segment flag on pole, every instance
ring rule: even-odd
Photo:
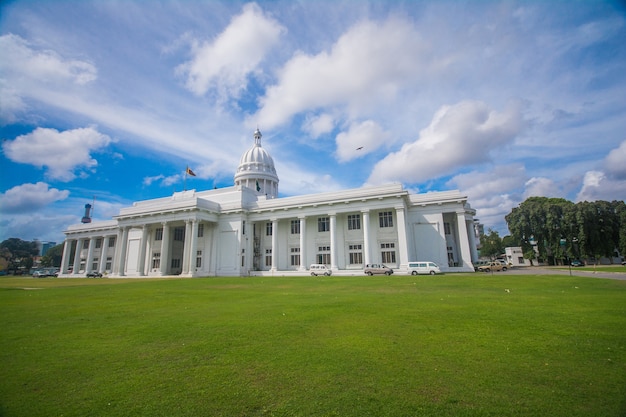
[[[195,178],[196,174],[187,166],[186,170],[186,174],[192,176],[194,176]]]

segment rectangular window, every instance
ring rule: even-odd
[[[272,265],[272,250],[270,249],[266,249],[265,252],[265,264],[267,267],[271,267]]]
[[[115,247],[116,239],[115,237],[110,237],[108,245],[109,248],[111,248]]]
[[[100,238],[96,239],[95,247],[96,249],[101,248],[102,244],[102,240],[103,239]]]
[[[161,256],[160,252],[155,252],[154,254],[153,252],[152,263],[152,268],[155,269],[159,269],[160,267],[160,256]]]
[[[242,235],[245,235],[246,233],[246,223],[244,219],[242,222]]]
[[[321,217],[319,218],[318,219],[318,232],[329,232],[330,230],[330,221],[329,217]]]
[[[294,247],[290,249],[291,255],[290,253],[291,266],[299,266],[301,265],[300,260],[300,248],[298,247]]]
[[[156,229],[155,230],[155,241],[161,241],[163,237],[163,229],[164,228],[160,227]]]
[[[83,242],[83,249],[88,249],[89,247],[89,240],[87,239],[86,238]]]
[[[98,258],[93,258],[92,265],[92,270],[97,271],[98,269]]]
[[[180,268],[181,262],[181,260],[179,259],[172,259],[171,262],[171,268],[176,269],[176,268]]]
[[[347,222],[348,220],[348,230],[360,230],[361,228],[361,218],[360,214],[356,214],[354,215],[348,215]]]
[[[203,237],[204,235],[204,223],[200,223],[198,226],[198,233],[197,237]]]
[[[196,268],[201,268],[202,266],[202,251],[197,251],[196,264]]]
[[[450,224],[449,222],[445,222],[444,225],[444,230],[446,235],[450,235],[451,233],[451,229]]]
[[[112,257],[107,257],[107,259],[106,263],[105,268],[107,271],[111,271],[112,267]]]
[[[267,224],[266,222],[266,236],[272,236],[273,234],[273,224],[272,222],[268,222]]]
[[[379,227],[382,228],[393,227],[393,215],[391,211],[386,211],[384,212],[379,212]]]
[[[185,229],[184,227],[176,227],[174,230],[174,241],[184,241]]]
[[[291,234],[300,234],[300,220],[291,220]]]
[[[363,264],[362,245],[360,244],[355,244],[353,245],[349,245],[349,263],[354,265],[355,264]]]
[[[383,263],[395,264],[396,260],[395,243],[391,242],[392,243],[381,243],[381,258]]]
[[[330,246],[319,246],[318,248],[317,261],[318,264],[330,265],[331,264],[330,253]]]

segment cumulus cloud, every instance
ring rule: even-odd
[[[337,159],[341,162],[349,161],[360,156],[365,153],[369,153],[374,151],[387,142],[391,137],[390,133],[386,132],[375,121],[368,120],[363,122],[351,124],[348,131],[338,134],[336,138],[337,148]]]
[[[489,153],[493,149],[511,142],[522,130],[524,125],[520,105],[511,103],[502,113],[491,110],[485,103],[476,101],[464,101],[452,106],[444,106],[437,111],[429,126],[421,131],[418,139],[414,142],[406,144],[397,152],[392,153],[376,164],[368,180],[370,184],[398,181],[408,183],[417,183],[453,173],[459,167],[487,162],[491,159]]]
[[[564,197],[564,193],[556,183],[554,180],[548,178],[542,177],[533,177],[526,182],[523,197],[525,199],[532,197]]]
[[[330,133],[333,129],[335,125],[335,121],[333,116],[327,113],[316,116],[309,116],[306,118],[302,128],[302,130],[308,133],[311,137],[316,138],[324,134]]]
[[[50,188],[48,184],[43,182],[29,183],[13,187],[0,195],[0,211],[4,213],[26,213],[36,211],[54,202],[66,199],[69,195],[69,191]]]
[[[576,201],[591,201],[602,200],[609,201],[626,199],[626,180],[616,180],[608,177],[604,172],[598,171],[588,171],[584,177],[582,187],[576,198]]]
[[[285,29],[273,19],[265,14],[257,4],[249,3],[243,7],[242,13],[232,19],[228,27],[216,38],[212,42],[196,40],[192,42],[192,59],[177,68],[177,72],[186,76],[186,88],[198,95],[203,95],[211,88],[217,88],[220,94],[224,96],[237,96],[247,85],[246,77],[255,70],[264,57],[267,51],[277,43]]]
[[[265,95],[261,100],[261,108],[255,117],[256,120],[263,120],[264,125],[271,128],[286,122],[294,115],[304,110],[336,105],[346,105],[351,108],[359,108],[365,104],[377,102],[382,99],[393,99],[406,83],[414,82],[425,69],[426,62],[432,65],[430,61],[420,59],[428,49],[422,38],[409,22],[396,18],[389,18],[383,23],[364,21],[355,25],[339,38],[329,51],[323,51],[316,55],[309,55],[299,52],[279,71],[277,84],[268,88]]]
[[[612,174],[615,178],[619,179],[626,180],[626,142],[625,140],[618,148],[611,150],[605,160],[605,165],[608,172]]]
[[[97,166],[97,161],[91,157],[90,152],[106,147],[111,142],[111,138],[104,134],[100,133],[93,127],[86,127],[60,132],[55,129],[47,128],[38,128],[29,134],[21,135],[11,141],[5,141],[2,145],[6,157],[15,162],[30,164],[39,167],[46,167],[48,178],[64,181],[70,181],[76,177],[75,170],[80,167],[89,169]]]

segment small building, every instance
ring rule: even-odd
[[[307,274],[309,264],[325,264],[336,274],[361,274],[366,263],[384,263],[400,273],[406,272],[409,261],[424,260],[436,262],[444,272],[473,271],[473,262],[477,257],[474,223],[475,212],[460,191],[448,191],[411,194],[399,184],[367,187],[331,192],[288,197],[278,197],[279,179],[271,156],[261,145],[261,131],[254,131],[254,145],[242,155],[234,180],[234,186],[204,191],[192,190],[177,192],[167,197],[135,202],[132,206],[121,209],[111,220],[76,224],[67,228],[60,276],[80,276],[93,271],[114,277],[177,276],[195,277],[201,276],[298,275]]]

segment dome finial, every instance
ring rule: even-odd
[[[255,145],[257,146],[261,146],[261,139],[262,135],[257,124],[257,128],[254,133]]]

